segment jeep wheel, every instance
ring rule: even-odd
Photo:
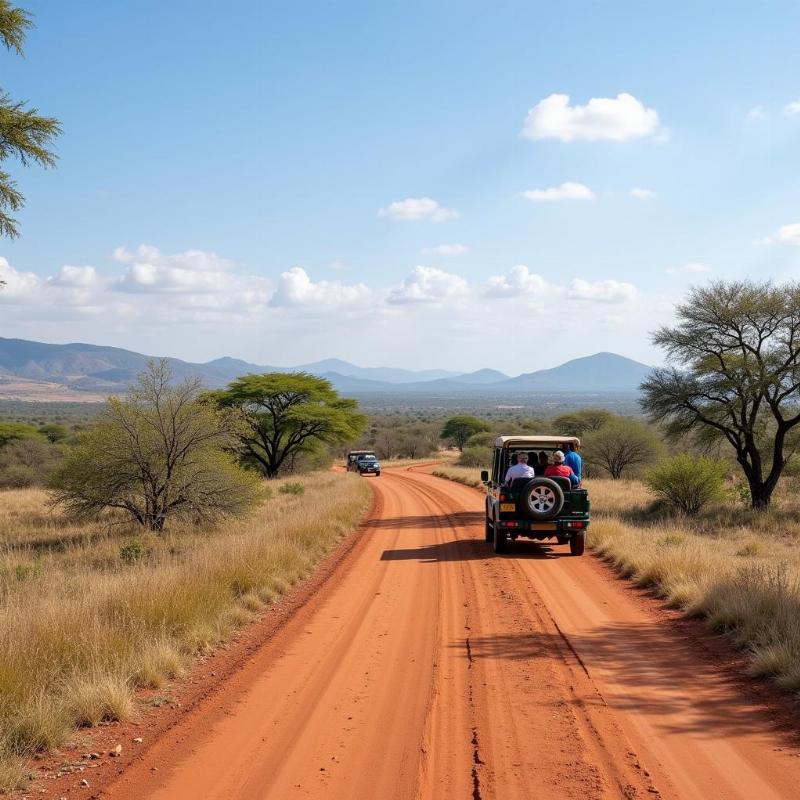
[[[507,552],[509,547],[509,541],[508,532],[499,525],[495,525],[493,533],[493,549],[495,553],[500,554]]]
[[[579,532],[573,534],[570,539],[570,553],[574,556],[580,556],[584,554],[585,546],[585,532]]]
[[[377,473],[376,471],[376,477],[380,477],[381,474],[379,470]]]
[[[520,498],[521,506],[529,517],[536,520],[554,519],[561,511],[565,502],[564,494],[560,486],[554,481],[544,477],[536,477],[524,486]]]
[[[488,515],[485,520],[485,541],[489,542],[493,542],[494,538],[494,527],[490,520]]]

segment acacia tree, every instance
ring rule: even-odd
[[[597,430],[612,419],[614,415],[605,409],[588,408],[562,414],[552,421],[552,428],[559,434],[575,436],[581,436],[588,431]]]
[[[45,167],[55,166],[56,158],[51,148],[54,140],[60,132],[59,122],[53,118],[41,116],[35,108],[27,108],[24,102],[13,100],[0,88],[0,163],[13,157],[25,167],[32,162]],[[32,26],[32,17],[28,12],[11,4],[8,0],[0,0],[0,41],[9,50],[21,55],[27,32]],[[0,168],[0,235],[14,237],[18,235],[17,224],[10,214],[20,209],[24,204],[24,196],[17,190],[15,182],[8,173]]]
[[[648,464],[655,460],[659,447],[659,441],[652,431],[637,420],[613,417],[598,429],[587,432],[582,442],[586,462],[592,465],[599,465],[615,480],[620,479],[627,470]]]
[[[366,428],[366,416],[358,412],[355,400],[340,397],[329,381],[303,372],[290,373],[271,373],[246,375],[231,382],[228,388],[208,395],[222,408],[236,408],[241,414],[245,425],[241,440],[247,456],[259,466],[267,477],[274,478],[286,461],[318,444],[340,444],[357,438]]]
[[[258,476],[241,468],[230,451],[238,445],[238,418],[200,400],[200,381],[191,378],[178,385],[171,385],[172,376],[167,360],[151,363],[125,398],[109,398],[108,410],[77,439],[51,481],[55,501],[77,516],[94,516],[106,508],[123,509],[139,523],[155,531],[162,531],[168,516],[180,514],[195,520],[243,513],[259,499]]]
[[[459,415],[450,418],[446,421],[441,433],[440,438],[452,441],[462,453],[465,444],[470,437],[478,433],[484,432],[489,430],[489,425],[479,418],[469,415]]]
[[[774,285],[770,282],[714,282],[705,287],[692,289],[687,301],[677,308],[678,325],[662,328],[653,336],[653,342],[664,349],[672,366],[656,370],[642,385],[642,405],[652,419],[666,424],[668,432],[676,436],[688,433],[706,439],[712,438],[729,443],[748,482],[753,509],[767,508],[787,461],[792,429],[800,423],[799,391],[800,387],[800,283]]]

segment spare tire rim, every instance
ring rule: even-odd
[[[539,485],[534,487],[530,493],[529,504],[532,510],[538,513],[548,513],[556,506],[557,502],[556,494],[551,487]]]

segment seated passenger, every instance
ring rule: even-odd
[[[515,478],[533,478],[535,475],[534,471],[528,464],[528,454],[524,452],[520,452],[517,456],[517,462],[508,468],[504,481],[506,485],[510,485]]]
[[[563,450],[565,455],[564,460],[564,464],[570,467],[580,480],[582,479],[582,457],[578,454],[574,442],[569,442],[564,445]]]
[[[576,486],[580,483],[580,479],[574,472],[571,467],[564,465],[564,459],[565,457],[563,452],[559,450],[553,453],[553,464],[547,467],[544,473],[545,477],[553,477],[555,476],[568,477],[572,486]]]

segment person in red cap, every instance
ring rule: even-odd
[[[571,485],[576,487],[580,482],[580,478],[575,473],[572,468],[564,464],[565,456],[561,450],[558,450],[553,453],[553,463],[546,468],[544,473],[545,477],[550,477],[559,476],[569,478]]]

